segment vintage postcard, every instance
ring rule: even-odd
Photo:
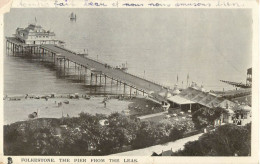
[[[259,100],[258,7],[258,3],[254,1],[166,1],[155,0],[125,1],[110,0],[106,1],[84,0],[15,0],[1,2],[1,70],[1,102],[0,135],[1,140],[0,163],[8,164],[75,163],[194,163],[230,163],[253,164],[259,162],[259,142],[258,138]]]

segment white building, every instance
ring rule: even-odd
[[[28,27],[24,28],[17,28],[16,31],[15,37],[19,40],[26,44],[34,44],[38,45],[43,44],[54,44],[60,46],[64,46],[64,42],[55,39],[55,33],[48,30],[48,32],[39,25],[34,24],[30,24]]]

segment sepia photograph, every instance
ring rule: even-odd
[[[252,153],[252,110],[258,110],[252,108],[252,80],[253,32],[253,14],[252,9],[223,9],[163,8],[133,8],[129,9],[119,8],[11,8],[3,17],[4,26],[3,83],[3,152],[5,156],[143,156],[156,158],[152,156],[180,157],[185,156],[225,156],[234,157],[239,156],[250,157]],[[138,162],[131,159],[127,162]]]

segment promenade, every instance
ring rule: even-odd
[[[183,149],[185,144],[188,142],[198,140],[199,138],[203,133],[201,133],[199,134],[184,138],[171,142],[165,143],[167,144],[162,144],[149,147],[146,148],[129,151],[115,154],[111,154],[110,156],[145,156],[151,156],[153,153],[154,152],[158,154],[162,153],[162,151],[172,150],[174,152],[180,150],[178,149]]]

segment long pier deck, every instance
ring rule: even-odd
[[[151,95],[152,98],[158,101],[162,101],[167,102],[166,98],[161,94],[163,93],[172,92],[172,90],[166,87],[159,84],[137,76],[131,74],[121,70],[120,69],[116,69],[106,64],[90,58],[81,56],[74,52],[70,50],[52,44],[32,45],[26,44],[21,42],[13,37],[6,37],[7,42],[6,43],[7,50],[11,50],[14,54],[16,53],[20,53],[25,56],[28,53],[33,54],[37,54],[41,57],[44,57],[46,55],[51,55],[54,60],[54,64],[56,60],[64,60],[64,67],[65,65],[65,61],[68,61],[74,63],[79,66],[83,67],[90,70],[93,74],[100,75],[101,80],[101,75],[106,78],[109,78],[116,81],[120,83],[130,87],[130,96],[131,94],[131,89],[134,89],[140,91],[144,94],[145,93]]]
[[[139,89],[139,90],[143,90],[147,93],[152,92],[162,92],[167,90],[167,89],[160,85],[155,83],[130,74],[121,70],[115,69],[110,67],[106,67],[106,65],[105,64],[89,58],[80,56],[73,52],[57,46],[53,45],[41,45],[41,48],[45,50],[50,51],[59,55],[67,60],[69,60],[81,66],[89,68],[93,68],[98,72],[102,72],[100,73],[122,82],[132,86]]]

